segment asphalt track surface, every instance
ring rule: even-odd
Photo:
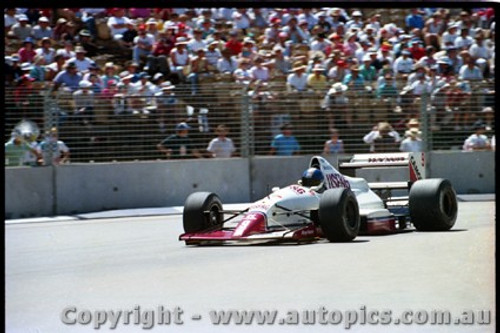
[[[114,310],[133,310],[137,305],[142,310],[162,309],[173,311],[176,306],[184,311],[179,317],[184,324],[173,324],[173,316],[169,325],[156,325],[151,329],[143,329],[145,321],[138,324],[118,322],[115,332],[430,332],[495,332],[495,201],[459,202],[459,216],[453,231],[432,233],[410,232],[385,236],[361,236],[351,243],[336,244],[327,242],[299,245],[187,247],[176,238],[182,231],[181,215],[72,219],[55,219],[5,223],[6,332],[85,332],[110,331],[110,323],[106,322],[99,330],[94,329],[94,323],[66,325],[60,320],[63,309],[73,306],[79,311]],[[491,325],[387,325],[357,324],[346,330],[344,320],[338,324],[322,324],[306,325],[302,324],[280,325],[278,319],[274,325],[215,325],[210,322],[209,310],[278,310],[277,318],[286,318],[288,311],[319,310],[341,311],[359,310],[358,323],[365,312],[391,310],[394,318],[407,310],[449,310],[454,318],[465,310],[491,310]],[[77,313],[70,313],[70,317],[75,318]]]

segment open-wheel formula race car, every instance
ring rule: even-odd
[[[423,153],[396,153],[394,154],[356,154],[350,162],[341,164],[339,168],[350,169],[354,168],[378,166],[405,166],[409,172],[409,181],[401,182],[369,183],[363,178],[345,176],[321,156],[312,156],[308,168],[299,182],[283,188],[274,188],[270,194],[241,210],[224,210],[221,200],[215,193],[205,192],[194,192],[186,199],[183,214],[184,233],[178,239],[189,245],[246,244],[294,242],[299,243],[325,239],[334,242],[350,242],[360,234],[378,234],[395,233],[413,227],[419,231],[444,231],[452,228],[457,218],[457,203],[456,194],[450,182],[445,179],[422,179],[425,174],[423,166]],[[390,192],[395,189],[399,190],[408,189],[408,196],[393,197]]]

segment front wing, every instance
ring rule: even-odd
[[[277,243],[301,243],[312,242],[324,236],[320,228],[311,223],[301,227],[280,230],[256,233],[245,236],[238,236],[234,234],[235,228],[193,233],[185,233],[179,236],[179,240],[185,241],[186,245],[209,245],[232,244],[254,244]]]

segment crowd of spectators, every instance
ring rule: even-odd
[[[396,130],[401,130],[411,118],[419,118],[416,103],[425,95],[430,97],[433,130],[446,125],[455,130],[472,129],[484,106],[493,106],[492,100],[474,97],[495,93],[479,83],[493,79],[495,71],[495,17],[493,8],[481,8],[464,10],[439,8],[408,9],[403,23],[391,22],[375,11],[363,9],[320,8],[66,8],[57,10],[8,8],[4,12],[5,36],[5,85],[13,88],[19,105],[29,101],[33,86],[72,96],[72,113],[64,116],[79,116],[85,126],[105,117],[95,103],[102,100],[113,114],[156,114],[159,128],[171,131],[183,118],[169,119],[172,105],[176,103],[175,87],[185,85],[193,98],[200,94],[200,86],[211,80],[228,80],[250,88],[250,96],[260,96],[261,91],[272,95],[271,81],[283,82],[290,95],[320,99],[320,106],[328,116],[328,128],[350,128],[359,123],[391,122]],[[365,101],[369,98],[387,107],[387,113],[381,112],[381,119],[365,114],[363,110],[353,110],[354,101]],[[394,121],[388,116],[396,112],[400,120]],[[102,58],[105,53],[115,58]]]

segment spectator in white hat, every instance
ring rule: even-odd
[[[158,39],[159,35],[158,25],[158,21],[154,18],[150,18],[146,21],[145,26],[146,24],[146,30],[147,34],[152,35],[155,41]]]
[[[184,68],[188,65],[189,61],[189,55],[187,49],[187,40],[183,37],[179,37],[176,41],[175,46],[170,52],[170,63],[171,67],[170,69],[172,73],[176,73],[180,78],[185,78],[184,72]]]
[[[298,92],[305,91],[307,87],[307,75],[305,74],[306,66],[300,63],[296,63],[298,64],[295,64],[292,70],[294,72],[287,76],[287,90],[290,92]]]
[[[364,23],[362,19],[362,13],[358,10],[356,10],[352,12],[351,16],[351,20],[347,21],[347,22],[345,25],[346,32],[352,28],[357,28],[362,31]]]
[[[442,34],[441,39],[441,48],[444,49],[448,46],[451,45],[455,45],[455,41],[459,36],[460,35],[458,31],[460,26],[456,23],[449,23],[447,30]]]
[[[360,73],[367,82],[374,82],[377,78],[377,72],[374,66],[372,66],[372,60],[369,54],[365,54],[362,59],[362,63],[360,66]]]
[[[52,28],[50,27],[50,23],[48,18],[44,16],[41,16],[38,20],[38,24],[34,26],[32,32],[32,36],[36,41],[40,41],[44,38],[51,38],[52,36]]]
[[[272,66],[274,75],[273,76],[285,77],[289,74],[292,67],[291,63],[290,58],[284,55],[283,48],[279,46],[275,46],[272,51],[272,59],[270,63]]]
[[[75,107],[74,112],[75,117],[76,115],[76,120],[81,120],[85,125],[89,124],[93,117],[94,113],[94,104],[95,100],[94,93],[91,88],[93,84],[89,81],[85,80],[81,80],[79,83],[79,89],[73,92],[73,99]]]
[[[423,151],[423,142],[421,138],[420,137],[418,128],[410,128],[405,134],[406,138],[401,141],[400,145],[399,150],[403,152],[419,152]]]
[[[215,41],[212,41],[209,45],[208,43],[207,49],[205,53],[205,56],[209,65],[211,70],[215,70],[217,68],[217,64],[218,60],[222,57],[222,55],[218,47],[219,43],[219,42]]]
[[[321,65],[317,64],[319,65],[315,65],[311,74],[309,74],[307,81],[308,88],[319,93],[323,93],[327,87],[327,79],[325,75],[325,68]]]
[[[94,61],[88,57],[86,55],[87,51],[82,47],[78,45],[75,49],[75,57],[69,59],[67,62],[71,62],[75,64],[79,72],[86,72]]]
[[[32,36],[32,27],[29,23],[29,19],[28,18],[25,14],[22,14],[17,17],[18,22],[13,25],[10,30],[12,31],[13,35],[13,37],[20,40],[24,40],[27,38]]]

